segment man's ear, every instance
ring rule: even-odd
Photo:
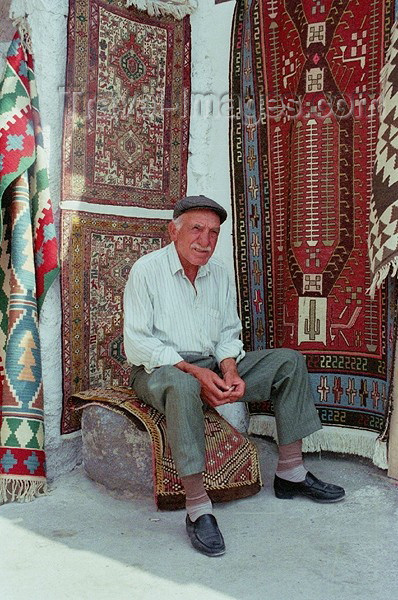
[[[174,222],[175,221],[170,221],[170,222],[168,225],[168,231],[171,241],[176,241],[177,235],[177,228]]]

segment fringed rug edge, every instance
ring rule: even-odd
[[[37,479],[33,478],[28,480],[17,476],[8,475],[7,477],[0,476],[0,505],[11,502],[29,502],[40,496],[47,496],[49,493],[47,482],[42,479],[43,478]]]
[[[385,442],[381,442],[378,438],[378,433],[362,430],[324,426],[322,430],[318,431],[303,439],[303,452],[317,452],[323,450],[337,453],[355,455],[371,459],[374,465],[382,469],[388,469],[387,452],[387,446]],[[268,436],[277,441],[276,425],[274,417],[263,415],[253,415],[250,419],[248,434]]]
[[[180,20],[187,16],[191,15],[197,8],[198,4],[197,0],[187,0],[185,4],[176,4],[172,2],[167,2],[160,0],[126,0],[126,6],[129,7],[133,6],[142,11],[146,12],[151,16],[171,16],[178,20]]]

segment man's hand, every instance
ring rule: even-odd
[[[221,370],[223,375],[223,380],[228,386],[230,390],[230,397],[229,401],[232,402],[236,401],[240,399],[244,396],[245,390],[245,383],[240,377],[237,370],[236,363],[235,359],[231,358],[227,358],[222,361],[220,365]]]
[[[212,408],[236,401],[243,397],[245,392],[245,383],[240,377],[237,371],[235,358],[227,358],[222,361],[220,365],[223,377],[220,377],[210,369],[196,366],[185,361],[175,364],[174,366],[195,377],[199,382],[201,386],[201,399]]]
[[[173,365],[183,371],[192,375],[198,380],[201,386],[201,397],[204,402],[210,406],[214,407],[222,405],[232,401],[231,396],[233,392],[231,388],[232,384],[228,384],[220,377],[210,369],[196,366],[181,360],[181,362]]]
[[[236,374],[228,372],[223,377],[224,382],[228,385],[230,392],[229,401],[232,402],[236,401],[240,399],[244,396],[245,390],[245,383],[240,377],[237,372]]]

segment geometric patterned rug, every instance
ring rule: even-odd
[[[171,209],[177,200],[184,195],[186,186],[190,103],[190,26],[188,16],[180,22],[169,16],[153,17],[133,7],[126,8],[126,0],[70,0],[68,27],[68,53],[65,96],[62,199],[100,204],[165,209]]]
[[[87,406],[98,405],[127,417],[136,426],[144,427],[149,434],[152,445],[154,489],[155,502],[159,509],[172,510],[185,507],[185,493],[174,463],[168,443],[165,416],[138,399],[131,388],[114,387],[110,388],[93,389],[73,395],[72,402],[79,413]],[[204,475],[204,484],[213,502],[222,502],[250,496],[258,492],[262,484],[256,447],[214,410],[209,408],[205,413],[206,465]]]
[[[0,502],[32,500],[36,496],[46,493],[43,393],[39,325],[39,314],[48,289],[58,274],[58,248],[51,204],[46,159],[40,122],[38,99],[28,34],[22,38],[16,33],[8,51],[4,77],[0,84],[0,202],[1,206],[0,243]]]
[[[156,219],[149,220],[122,216],[98,215],[82,211],[63,210],[61,216],[61,287],[64,402],[62,420],[62,433],[70,433],[80,428],[80,415],[72,411],[70,398],[74,393],[92,388],[128,385],[130,372],[123,348],[123,293],[129,272],[135,261],[141,256],[162,247],[168,242],[167,225],[170,220]]]
[[[371,282],[367,246],[367,235],[378,122],[378,113],[373,100],[378,97],[380,71],[384,63],[392,21],[392,2],[372,0],[315,0],[281,1],[249,0],[237,4],[233,24],[230,78],[234,112],[230,130],[235,254],[238,292],[245,347],[252,350],[284,346],[299,350],[306,355],[313,393],[322,423],[331,428],[332,449],[362,454],[372,452],[366,441],[372,431],[370,446],[384,427],[389,395],[393,352],[395,295],[385,287],[377,291],[373,300],[367,292]],[[252,408],[251,430],[257,433],[269,433],[266,415],[272,415],[271,403]],[[365,432],[359,438],[353,430]]]
[[[369,257],[372,274],[372,281],[371,292],[381,285],[385,279],[390,273],[394,278],[398,270],[398,125],[398,21],[396,21],[391,34],[391,41],[386,62],[381,75],[381,94],[382,108],[380,116],[380,123],[374,168],[373,187],[370,216],[370,228],[368,241],[369,249]]]

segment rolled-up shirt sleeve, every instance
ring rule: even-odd
[[[183,360],[181,356],[171,347],[165,344],[153,335],[153,300],[144,274],[140,269],[133,266],[130,272],[124,293],[124,349],[128,362],[133,365],[143,365],[146,371],[150,373],[157,367],[165,365],[173,365]]]
[[[243,348],[243,344],[240,338],[242,327],[236,308],[236,299],[230,282],[227,275],[226,289],[225,308],[223,314],[223,321],[221,329],[220,339],[215,348],[215,356],[218,363],[227,358],[234,358],[238,362],[245,356],[245,352]]]

